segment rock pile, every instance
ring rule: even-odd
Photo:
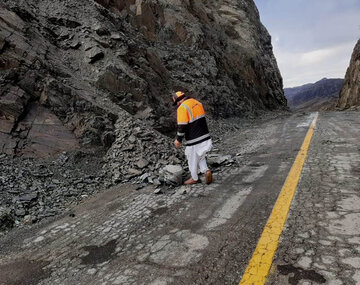
[[[87,153],[81,151],[77,151],[71,154],[60,154],[52,160],[17,159],[13,159],[6,155],[1,155],[0,160],[0,219],[1,231],[14,225],[30,224],[61,213],[71,204],[76,203],[82,199],[110,185],[104,173],[96,171],[101,165],[101,156],[97,162],[93,152]]]
[[[186,161],[182,150],[176,150],[173,144],[173,140],[165,136],[149,127],[148,128],[138,120],[131,120],[121,119],[115,125],[115,133],[116,137],[114,142],[108,151],[105,159],[106,163],[104,166],[105,171],[111,175],[113,183],[126,182],[133,178],[142,183],[148,182],[159,185],[161,182],[165,182],[164,177],[159,175],[159,171],[167,165],[172,164],[184,164]]]

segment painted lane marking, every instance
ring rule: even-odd
[[[248,187],[230,197],[226,202],[220,209],[216,211],[211,220],[205,226],[206,230],[210,230],[214,229],[214,228],[226,223],[233,215],[243,203],[252,190],[252,187]]]
[[[268,168],[268,165],[261,165],[263,166],[256,167],[255,170],[242,180],[243,182],[248,183],[252,183],[256,181],[259,178],[263,176]]]
[[[301,123],[300,123],[296,126],[297,128],[302,127],[309,127],[311,123],[315,117],[317,113],[311,113],[308,118],[307,118],[305,122]]]
[[[215,212],[212,216],[213,216],[208,222],[205,226],[206,230],[211,230],[221,225],[226,223],[235,213],[238,209],[243,203],[251,192],[253,188],[250,186],[243,188],[238,192],[228,198],[222,206],[222,207]],[[259,178],[263,176],[268,168],[268,164],[255,167],[251,166],[245,166],[241,168],[241,171],[251,169],[250,173],[241,180],[241,183],[251,183],[255,181]]]
[[[261,285],[265,284],[267,276],[271,267],[274,255],[277,249],[280,237],[289,212],[290,207],[304,166],[318,116],[317,112],[314,118],[304,140],[300,150],[288,175],[277,200],[274,207],[256,247],[251,259],[239,284],[242,285]]]

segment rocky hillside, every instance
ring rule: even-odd
[[[360,106],[360,39],[356,45],[353,52],[349,67],[346,74],[344,84],[340,94],[339,99],[337,106],[342,109],[346,109],[355,106]]]
[[[1,122],[0,151],[8,153],[26,154],[32,156],[47,155],[88,144],[101,144],[109,148],[115,139],[114,127],[115,121],[138,118],[164,133],[174,129],[174,120],[170,115],[175,111],[169,103],[169,95],[173,90],[182,89],[194,96],[203,100],[209,113],[216,117],[245,116],[261,110],[283,108],[287,105],[282,89],[282,80],[272,51],[271,38],[259,20],[259,14],[252,0],[244,1],[139,1],[132,0],[120,1],[50,1],[46,0],[34,1],[3,0],[1,4],[0,19],[0,112]]]
[[[171,103],[170,95],[175,90],[182,90],[202,100],[209,116],[212,133],[215,139],[215,130],[225,118],[255,116],[262,110],[287,109],[282,87],[282,79],[272,52],[271,37],[260,22],[257,9],[253,1],[149,0],[58,0],[1,0],[0,5],[0,154],[0,195],[0,224],[4,216],[17,224],[33,222],[60,212],[69,204],[106,187],[122,182],[133,181],[158,185],[165,182],[165,175],[159,173],[168,165],[186,165],[182,150],[175,150],[169,135],[175,128],[175,109]]]
[[[344,81],[343,79],[331,79],[323,78],[323,79],[315,83],[292,88],[285,88],[284,91],[290,108],[296,110],[306,110],[311,111],[322,110],[336,104],[338,97]]]

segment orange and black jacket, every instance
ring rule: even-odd
[[[187,99],[178,107],[177,112],[177,118],[178,130],[176,138],[180,143],[185,136],[187,146],[195,145],[210,139],[210,135],[208,129],[207,123],[205,117],[205,112],[203,106],[198,100],[192,99]]]

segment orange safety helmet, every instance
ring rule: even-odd
[[[174,104],[172,105],[175,105],[184,98],[185,98],[185,93],[181,91],[179,91],[175,93],[172,98],[173,98]]]

